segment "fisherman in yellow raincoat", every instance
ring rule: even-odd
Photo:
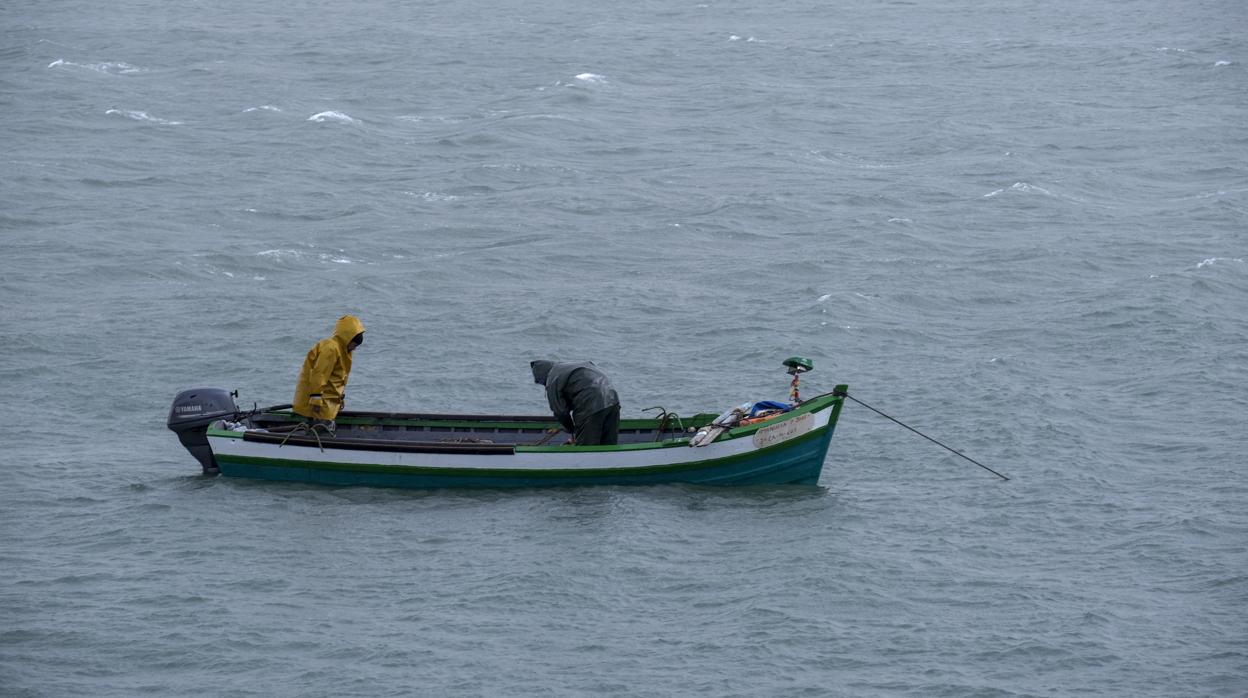
[[[352,364],[352,352],[363,343],[364,326],[356,316],[344,315],[336,323],[333,335],[318,342],[307,354],[300,373],[293,403],[293,411],[317,424],[324,424],[331,432],[334,428],[334,420],[343,406],[343,396]]]

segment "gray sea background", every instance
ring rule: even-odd
[[[0,439],[0,696],[1248,696],[1248,4],[1223,0],[836,2],[510,2],[16,0],[0,6],[0,319],[6,330],[0,374],[7,394]],[[847,382],[852,395],[1013,478],[1008,483],[854,403],[845,406],[818,487],[685,487],[416,491],[311,486],[206,478],[163,423],[175,392],[199,384],[239,389],[241,404],[289,402],[303,354],[349,311],[368,327],[347,390],[352,409],[541,413],[544,396],[527,374],[531,358],[593,359],[613,377],[627,418],[658,404],[685,415],[787,396],[783,358],[810,356],[807,395]]]

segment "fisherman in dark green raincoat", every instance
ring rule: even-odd
[[[556,362],[544,360],[537,360],[530,363],[535,383],[545,385],[549,405],[555,417],[567,432],[572,434],[575,445],[616,445],[618,440],[620,406],[617,394],[606,375],[592,362]]]

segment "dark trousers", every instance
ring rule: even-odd
[[[591,414],[583,420],[574,420],[575,432],[574,436],[576,445],[614,445],[618,444],[619,415],[620,409],[619,404]]]

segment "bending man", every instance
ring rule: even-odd
[[[573,435],[575,445],[615,445],[618,439],[620,405],[617,394],[605,374],[591,362],[573,362],[559,363],[543,360],[530,362],[535,383],[544,385],[551,410],[564,429]]]
[[[333,335],[319,341],[308,353],[302,366],[293,402],[293,412],[317,423],[324,424],[333,430],[333,421],[343,407],[345,390],[352,364],[352,352],[363,343],[364,326],[356,316],[344,315],[336,323]]]

